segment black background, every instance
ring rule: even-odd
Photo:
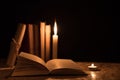
[[[7,12],[9,15],[7,16],[11,16],[8,11],[12,12],[12,10],[15,12],[15,21],[15,25],[11,26],[12,25],[4,24],[10,27],[4,29],[1,29],[1,33],[0,38],[1,36],[0,45],[0,57],[7,57],[9,50],[10,43],[11,39],[15,34],[15,32],[17,28],[17,24],[20,23],[36,23],[42,21],[46,21],[47,24],[53,25],[56,18],[58,27],[59,42],[59,46],[58,50],[59,50],[58,54],[59,58],[70,58],[74,60],[81,61],[119,61],[120,56],[119,41],[120,41],[119,36],[119,28],[120,26],[119,21],[120,16],[119,15],[119,8],[117,4],[117,2],[113,2],[112,0],[106,1],[100,1],[82,0],[78,1],[72,0],[66,1],[48,0],[50,1],[45,1],[31,2],[33,1],[25,2],[19,1],[14,3],[15,7],[9,9],[12,9],[11,11],[6,8]],[[9,20],[5,20],[4,22],[9,22],[10,18]]]

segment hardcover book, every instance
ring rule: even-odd
[[[11,76],[24,76],[39,75],[85,75],[86,73],[82,70],[81,70],[79,65],[74,61],[70,59],[52,59],[46,62],[41,58],[33,54],[31,54],[24,52],[20,52],[20,53],[17,57],[17,59],[15,67]]]

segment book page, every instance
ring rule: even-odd
[[[46,64],[46,65],[50,72],[49,73],[49,74],[54,75],[86,75],[86,73],[84,71],[80,69],[79,65],[77,63],[70,59],[51,59],[53,60],[49,60]]]
[[[38,75],[45,75],[49,73],[49,71],[45,65],[45,63],[42,59],[35,55],[24,52],[21,52],[17,58],[17,63],[16,61],[15,69],[12,74],[12,76],[23,76]]]
[[[24,52],[22,52],[18,55],[25,58],[26,58],[30,60],[32,60],[41,64],[45,66],[45,61],[43,60],[39,57],[35,55]]]

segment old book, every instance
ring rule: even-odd
[[[17,56],[22,43],[24,36],[26,28],[26,24],[20,24],[19,23],[18,28],[16,32],[15,36],[12,40],[10,45],[10,49],[7,61],[7,65],[12,67],[13,66],[14,66],[16,60],[16,56]]]
[[[34,44],[34,54],[38,56],[40,56],[40,49],[39,51],[40,48],[39,43],[40,45],[40,41],[39,37],[40,39],[39,30],[39,26],[37,24],[33,24],[33,32]]]
[[[85,75],[86,73],[82,70],[81,70],[79,65],[77,65],[77,63],[70,59],[52,59],[46,62],[41,58],[35,55],[24,52],[20,52],[19,56],[17,58],[17,62],[15,66],[15,68],[12,74],[10,75],[13,76],[24,76],[39,75]]]
[[[28,32],[29,44],[29,53],[34,53],[34,37],[33,30],[34,32],[33,28],[33,24],[28,24]]]

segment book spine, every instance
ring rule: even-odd
[[[17,56],[22,43],[23,38],[25,33],[26,28],[26,24],[20,24],[18,27],[17,32],[16,30],[15,38],[13,38],[10,46],[10,49],[7,61],[7,65],[10,66],[14,66],[16,59]]]

